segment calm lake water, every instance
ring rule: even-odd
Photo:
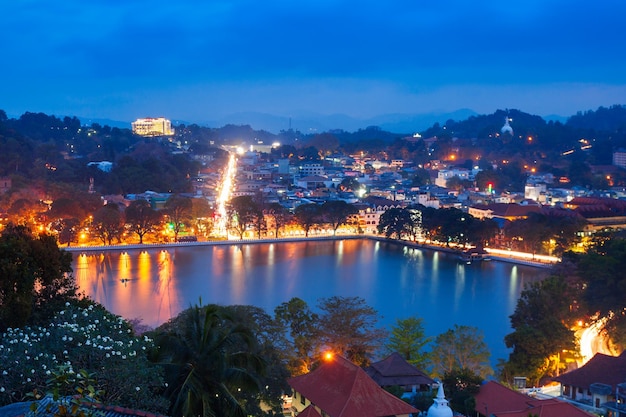
[[[470,265],[459,263],[454,255],[423,249],[417,249],[398,244],[363,239],[358,240],[285,242],[278,243],[180,247],[160,249],[74,253],[74,275],[81,290],[114,313],[129,319],[140,318],[145,324],[155,327],[192,305],[200,303],[255,305],[272,314],[275,307],[295,297],[303,298],[315,311],[319,298],[335,296],[360,296],[382,316],[380,324],[388,328],[399,318],[414,316],[422,317],[427,335],[436,336],[457,324],[475,326],[483,331],[492,354],[492,363],[509,355],[502,338],[511,331],[509,317],[524,286],[545,276],[545,270],[493,261]]]

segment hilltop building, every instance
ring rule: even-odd
[[[141,118],[131,123],[133,133],[138,135],[147,137],[162,136],[173,136],[175,132],[171,125],[171,121],[163,117],[153,118],[147,117],[149,118]]]

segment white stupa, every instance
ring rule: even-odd
[[[427,417],[453,417],[453,413],[451,409],[448,404],[448,402],[445,398],[443,387],[443,383],[439,383],[438,392],[437,396],[434,401],[434,403],[430,406],[428,410]]]
[[[510,119],[509,120],[508,114],[505,118],[505,123],[503,127],[501,129],[501,133],[503,134],[508,133],[511,135],[513,135],[513,130],[509,123]]]

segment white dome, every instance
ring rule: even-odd
[[[427,417],[453,417],[453,413],[451,409],[448,405],[448,402],[445,398],[443,388],[443,383],[440,383],[439,385],[437,397],[436,397],[432,406],[428,409]]]
[[[508,133],[512,135],[513,135],[513,130],[509,123],[509,118],[507,117],[509,116],[505,117],[505,123],[503,127],[501,129],[501,134]]]

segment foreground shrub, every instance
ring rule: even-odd
[[[169,404],[160,394],[165,387],[161,369],[147,359],[147,352],[154,347],[153,341],[146,336],[136,337],[127,321],[108,312],[101,306],[83,301],[82,306],[66,303],[66,308],[55,315],[49,325],[42,327],[9,328],[0,338],[0,405],[26,400],[28,392],[47,392],[47,382],[59,368],[63,368],[70,374],[85,371],[94,376],[98,389],[103,391],[101,399],[104,404],[120,406],[162,413],[167,410]],[[68,387],[68,392],[59,394],[64,395],[72,394],[73,387]]]

